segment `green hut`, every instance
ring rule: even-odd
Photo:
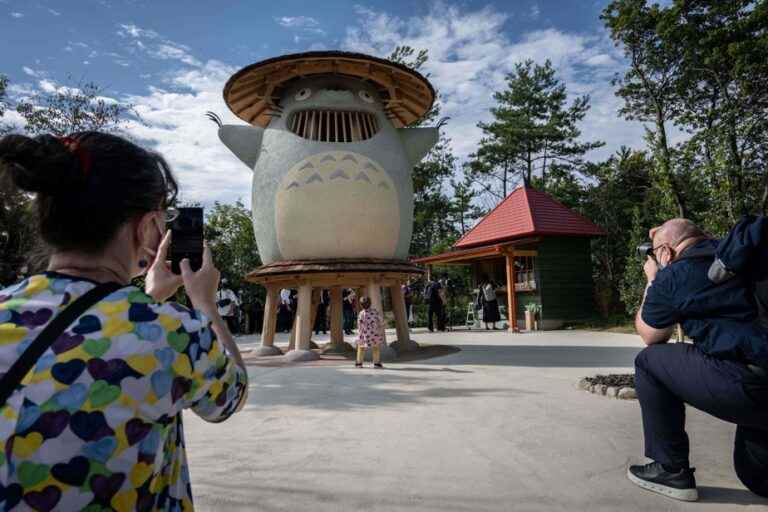
[[[540,329],[557,329],[567,322],[584,320],[595,315],[595,307],[590,248],[590,238],[605,236],[605,232],[587,218],[568,208],[544,192],[525,186],[519,186],[456,243],[451,251],[442,254],[416,259],[416,263],[427,265],[471,265],[473,286],[477,286],[483,275],[503,285],[498,289],[499,303],[506,305],[506,312],[515,311],[515,315],[508,315],[510,330],[516,331],[523,326],[527,304],[540,305]]]

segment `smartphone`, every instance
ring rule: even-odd
[[[171,223],[170,227],[172,234],[170,253],[171,267],[172,273],[181,274],[180,263],[184,258],[188,258],[193,271],[199,270],[202,265],[203,247],[203,207],[184,207],[179,209],[179,216]]]

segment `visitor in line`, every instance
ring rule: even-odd
[[[33,194],[38,234],[51,252],[47,271],[32,275],[0,292],[0,442],[3,448],[0,482],[3,509],[66,510],[98,509],[189,510],[193,506],[180,412],[188,408],[206,421],[221,422],[242,408],[247,394],[247,373],[238,348],[217,309],[215,296],[220,276],[206,247],[201,268],[194,273],[187,260],[181,262],[182,276],[173,274],[166,261],[171,240],[165,224],[176,215],[172,207],[178,189],[165,160],[119,137],[96,132],[80,132],[65,138],[10,135],[0,140],[0,174],[10,177],[20,190]],[[168,301],[183,283],[194,309]],[[132,279],[145,275],[144,290],[131,285]]]
[[[768,266],[764,253],[752,258],[739,246],[753,241],[765,248],[767,243],[768,221],[762,217],[754,225],[740,224],[732,240],[737,254],[726,263],[731,277],[718,285],[710,279],[709,271],[715,260],[714,255],[719,242],[711,239],[690,220],[673,219],[649,231],[653,249],[644,266],[647,282],[643,300],[635,321],[636,329],[647,346],[635,359],[635,379],[637,395],[641,406],[646,457],[653,461],[647,464],[629,466],[627,475],[632,482],[644,488],[679,500],[692,501],[698,498],[694,469],[690,467],[688,435],[685,430],[686,404],[736,425],[733,461],[738,478],[754,493],[768,497],[768,330],[760,323],[754,295],[755,287],[748,276],[736,274],[738,262],[750,262],[750,272],[760,269],[764,279]],[[668,343],[678,322],[694,343]]]
[[[280,300],[277,313],[278,316],[277,321],[277,326],[276,330],[279,332],[290,332],[293,321],[293,313],[291,301],[291,289],[281,289],[280,294]]]
[[[427,314],[428,318],[428,331],[433,333],[436,326],[440,331],[443,324],[442,316],[443,310],[443,302],[441,296],[441,290],[442,286],[438,280],[431,279],[424,288],[423,297],[428,306],[428,310]]]
[[[219,314],[226,322],[231,333],[234,334],[239,334],[238,323],[238,317],[239,307],[241,303],[237,295],[232,289],[228,287],[228,283],[226,279],[221,279],[220,287],[216,295],[217,305]]]
[[[401,287],[404,299],[405,306],[406,312],[406,318],[409,325],[413,324],[413,289],[409,279],[407,283],[404,283]]]
[[[348,335],[352,335],[353,333],[355,317],[355,309],[356,295],[353,289],[343,289],[342,304],[344,326],[344,334]]]
[[[327,327],[328,317],[327,313],[330,302],[330,297],[327,289],[322,289],[320,292],[320,299],[317,305],[314,329],[316,335],[320,335],[321,330],[323,334],[327,334]]]
[[[490,330],[489,323],[494,331],[496,328],[496,322],[500,321],[501,319],[498,301],[496,293],[497,288],[494,282],[485,274],[481,279],[476,301],[477,309],[481,309],[483,313],[483,320],[486,330]]]
[[[359,301],[361,309],[358,318],[358,327],[359,335],[357,341],[357,354],[355,366],[359,368],[363,366],[365,351],[370,348],[372,355],[373,367],[379,369],[383,368],[381,361],[381,346],[384,342],[382,317],[378,310],[371,307],[371,302],[369,297],[361,297]]]

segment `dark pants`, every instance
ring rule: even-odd
[[[433,317],[437,316],[436,317],[438,330],[445,330],[445,328],[442,303],[438,302],[430,302],[428,306],[428,325],[429,331],[433,331],[434,329]]]
[[[747,488],[759,495],[768,496],[768,379],[759,377],[741,364],[708,356],[691,344],[676,343],[652,345],[640,352],[635,360],[636,374],[636,389],[642,412],[646,456],[662,464],[689,467],[689,440],[685,430],[685,403],[720,419],[737,425],[734,450],[734,464],[737,475]]]
[[[343,328],[345,333],[349,334],[353,331],[355,318],[354,311],[352,308],[343,308]]]
[[[327,330],[326,323],[327,325],[327,317],[326,313],[327,307],[324,303],[319,303],[317,306],[316,318],[314,328],[315,334],[317,334],[321,331],[325,334]]]

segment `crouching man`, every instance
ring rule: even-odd
[[[628,478],[640,487],[680,500],[693,501],[698,498],[693,468],[689,464],[689,440],[685,430],[685,403],[736,426],[734,464],[738,477],[753,493],[768,497],[768,371],[768,331],[760,324],[754,286],[747,276],[732,274],[716,285],[707,275],[718,253],[719,241],[710,239],[688,219],[673,219],[650,231],[652,249],[644,267],[647,283],[644,298],[635,320],[636,329],[647,346],[636,358],[636,391],[641,406],[646,456],[654,462],[628,467]],[[667,343],[678,322],[694,343]],[[759,235],[768,238],[765,227]],[[742,253],[748,249],[740,245],[739,249]],[[768,245],[768,239],[760,241]]]

